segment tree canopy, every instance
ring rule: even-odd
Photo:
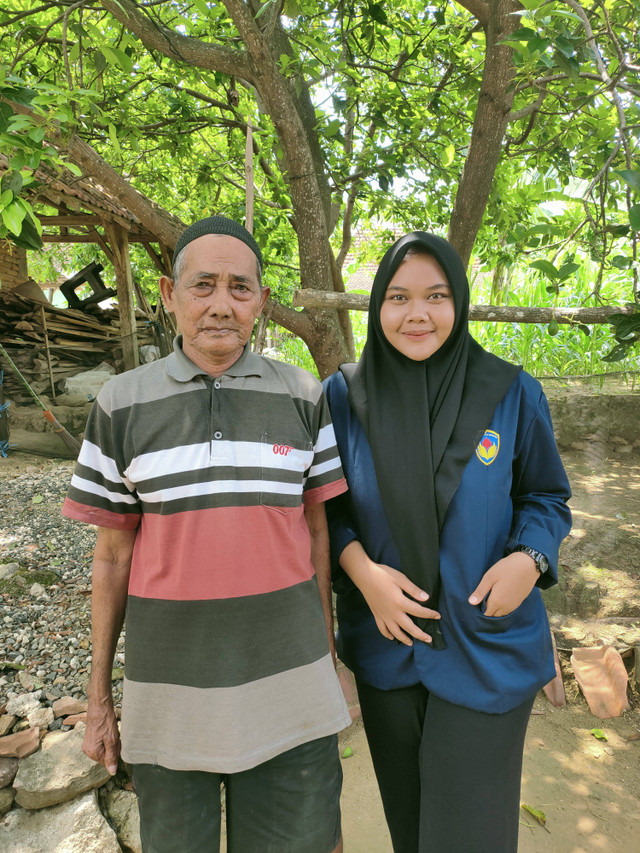
[[[447,235],[466,262],[473,257],[497,272],[518,263],[536,268],[555,297],[586,258],[597,264],[592,297],[606,301],[609,278],[625,276],[627,301],[639,301],[637,241],[640,230],[640,167],[637,162],[640,127],[639,22],[634,0],[596,0],[588,5],[572,0],[479,0],[425,4],[416,0],[235,0],[179,2],[0,0],[0,142],[9,162],[0,189],[0,236],[31,247],[38,245],[39,222],[28,202],[38,166],[96,176],[172,247],[178,235],[175,215],[185,223],[213,212],[245,218],[245,140],[251,122],[255,169],[254,231],[265,251],[271,318],[306,341],[322,376],[354,355],[347,313],[289,307],[292,288],[343,291],[344,264],[357,224],[379,223],[377,233],[359,251],[377,258],[386,228],[432,230]],[[640,335],[640,318],[634,314],[618,332],[621,348]]]

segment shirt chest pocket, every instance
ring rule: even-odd
[[[314,455],[313,444],[307,439],[293,441],[290,437],[263,432],[260,445],[261,483],[260,503],[266,506],[290,508],[301,506],[304,484],[308,470],[312,464]]]

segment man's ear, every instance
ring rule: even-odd
[[[159,278],[159,288],[166,310],[170,312],[174,311],[173,305],[175,282],[171,277],[164,275]]]
[[[270,287],[261,287],[261,293],[260,298],[261,296],[260,309],[260,313],[262,312],[265,306],[267,300],[270,294]]]

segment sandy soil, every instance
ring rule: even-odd
[[[620,719],[600,721],[583,708],[571,704],[557,710],[543,698],[536,700],[536,710],[543,712],[531,717],[526,742],[521,801],[545,813],[546,829],[521,810],[519,853],[640,853],[640,740],[630,741],[640,728],[640,716],[636,710]],[[343,760],[344,788],[342,801],[345,853],[391,853],[391,846],[374,777],[362,724],[357,722],[341,735],[341,747],[352,746],[354,755]],[[597,740],[589,733],[594,727],[603,728],[609,739],[606,743]]]

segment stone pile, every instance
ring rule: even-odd
[[[86,700],[65,696],[59,698],[40,689],[18,694],[11,692],[7,701],[0,708],[0,847],[4,853],[49,853],[52,849],[59,853],[141,853],[137,800],[126,771],[122,771],[113,779],[105,768],[88,758],[81,750],[85,727]]]

